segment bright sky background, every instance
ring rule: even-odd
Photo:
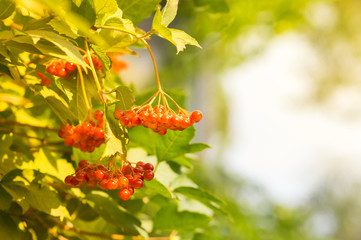
[[[222,82],[232,110],[229,117],[230,139],[228,149],[226,149],[224,158],[229,171],[237,173],[246,178],[265,188],[272,198],[280,203],[293,205],[302,203],[326,177],[340,174],[350,179],[360,178],[361,160],[361,118],[349,118],[343,113],[348,112],[359,111],[361,106],[360,92],[355,91],[351,88],[340,89],[326,106],[307,103],[310,92],[315,83],[312,74],[318,71],[320,63],[310,44],[302,36],[295,34],[287,34],[274,39],[264,52],[238,67],[227,73]]]

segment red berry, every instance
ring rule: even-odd
[[[139,178],[137,180],[136,178],[133,182],[133,184],[132,184],[135,189],[139,189],[143,187],[143,180]]]
[[[45,77],[41,79],[41,84],[45,86],[47,86],[51,84],[51,83],[50,79],[49,79]]]
[[[158,131],[158,134],[161,135],[165,135],[167,132],[167,130],[161,130],[163,131]]]
[[[144,179],[148,181],[152,180],[154,177],[154,172],[151,170],[146,170],[143,175]]]
[[[99,182],[103,180],[105,176],[105,174],[103,170],[98,170],[96,171],[95,171],[94,175],[95,179]]]
[[[81,182],[79,181],[74,177],[73,176],[70,180],[70,185],[75,186],[79,184]]]
[[[90,163],[86,160],[81,160],[78,164],[79,168],[84,168],[88,166],[89,164]]]
[[[128,125],[130,120],[129,117],[122,117],[120,120],[120,124],[123,126],[127,126]]]
[[[131,168],[131,166],[129,165],[123,165],[122,170],[123,175],[130,175],[132,171]]]
[[[190,118],[186,117],[184,117],[181,122],[181,127],[183,128],[187,128],[191,125],[191,121]]]
[[[100,139],[103,138],[104,138],[104,133],[103,129],[97,128],[96,129],[94,133],[95,136]]]
[[[66,62],[65,65],[65,69],[69,71],[71,71],[75,70],[76,66],[75,64],[70,62]]]
[[[57,75],[57,69],[55,65],[51,64],[52,65],[49,65],[46,69],[47,72],[52,75]]]
[[[99,121],[103,119],[103,112],[100,110],[96,110],[94,113],[94,118]]]
[[[129,184],[133,184],[134,179],[132,175],[128,175],[124,176],[128,179]]]
[[[137,166],[136,169],[135,167],[133,171],[136,173],[143,173],[144,171],[143,167],[141,166]]]
[[[76,176],[75,176],[78,181],[81,181],[86,180],[87,175],[86,174],[86,173],[82,171],[78,171],[76,174]]]
[[[192,122],[196,122],[196,123],[200,121],[202,118],[202,114],[201,112],[196,110],[197,111],[193,111],[190,117],[190,118]]]
[[[69,71],[64,68],[59,68],[61,69],[57,69],[57,76],[58,76],[62,78],[64,78],[67,74],[68,72]]]
[[[130,195],[133,195],[134,193],[134,188],[130,186],[129,185],[128,189],[130,193]]]
[[[149,163],[145,163],[147,164],[144,164],[143,169],[146,170],[152,170],[153,172],[154,168],[153,164]]]
[[[118,109],[119,110],[115,110],[114,113],[114,118],[118,120],[119,120],[124,116],[124,112],[123,111]]]
[[[70,186],[71,184],[72,186],[71,182],[71,179],[74,177],[70,175],[66,177],[64,181],[65,183],[66,184]]]
[[[139,166],[143,166],[144,164],[144,162],[142,161],[138,161],[136,164],[137,168]]]
[[[129,182],[128,178],[127,178],[123,176],[122,176],[118,178],[118,188],[124,188],[128,187],[129,183]]]
[[[127,189],[122,189],[121,191],[120,189],[119,196],[120,198],[125,201],[129,199],[131,195],[130,191]]]
[[[107,189],[113,190],[117,188],[118,184],[117,180],[116,182],[115,179],[110,179],[107,184]]]
[[[104,189],[105,190],[109,189],[108,188],[108,180],[107,179],[103,179],[99,184],[100,188]]]

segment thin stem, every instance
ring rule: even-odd
[[[153,63],[156,77],[157,81],[158,90],[161,92],[163,92],[161,86],[159,76],[158,70],[155,59],[154,55],[148,43],[142,38],[140,39],[147,48],[151,56]]]
[[[93,62],[89,48],[88,43],[89,42],[85,41],[85,45],[86,49],[87,57],[89,60],[89,64],[90,62],[91,69],[94,79],[98,92],[100,98],[103,104],[104,102],[104,101],[102,93],[102,89],[99,82],[98,78]]]
[[[91,109],[87,96],[84,83],[84,80],[81,68],[78,64],[77,67],[81,83],[81,84],[83,95],[87,109],[89,110]]]
[[[125,31],[127,30],[120,29],[116,27],[107,26],[99,25],[94,26],[96,25],[92,26],[97,29],[99,28],[104,29],[106,29],[118,31],[129,34],[137,38],[139,37],[135,34],[131,32]]]
[[[167,93],[163,92],[163,94],[169,98],[178,108],[178,109],[182,110],[184,109],[180,107],[176,102],[176,101],[171,98]]]
[[[98,237],[101,239],[125,239],[125,237],[124,235],[114,234],[106,234],[91,232],[75,228],[69,221],[68,224],[63,224],[53,219],[49,218],[46,219],[51,222],[57,226],[64,230],[70,231],[81,235],[84,235]]]

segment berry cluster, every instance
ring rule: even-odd
[[[41,84],[45,86],[47,86],[51,84],[51,83],[50,79],[49,79],[41,73],[39,72],[37,72],[37,74],[41,79]]]
[[[78,165],[75,174],[67,176],[65,179],[65,183],[70,186],[78,186],[83,185],[86,181],[89,186],[95,186],[97,183],[103,190],[111,190],[120,189],[119,197],[124,200],[128,200],[133,193],[134,193],[134,189],[139,189],[143,187],[143,180],[151,181],[154,177],[154,171],[153,173],[154,166],[150,163],[138,162],[135,167],[132,167],[130,163],[122,167],[122,169],[107,169],[104,165],[96,164],[97,163],[91,164],[86,160],[81,160]]]
[[[181,110],[177,113],[171,110],[167,109],[162,105],[158,105],[153,109],[150,104],[140,108],[137,107],[131,110],[125,112],[121,110],[116,110],[114,113],[114,117],[119,120],[121,125],[132,128],[136,126],[143,125],[144,127],[152,129],[155,132],[161,135],[165,135],[168,129],[173,130],[179,130],[181,131],[194,124],[198,122],[202,119],[202,113],[199,111],[194,111],[191,113],[187,113]]]
[[[63,138],[66,145],[71,146],[78,148],[83,152],[93,152],[97,146],[98,147],[105,142],[104,136],[103,123],[103,112],[97,109],[94,113],[94,118],[97,122],[90,120],[78,125],[74,127],[67,124],[62,126],[58,133],[59,137]]]
[[[101,62],[98,57],[92,57],[92,61],[95,69],[101,70],[103,67],[102,63]],[[84,60],[89,66],[90,64],[89,59],[85,58]]]
[[[46,71],[50,74],[54,76],[57,76],[63,78],[70,72],[75,70],[76,66],[74,63],[63,61],[65,60],[60,60],[58,61],[54,61],[49,65],[46,67]]]
[[[122,71],[123,70],[127,69],[129,65],[128,61],[124,59],[121,59],[117,58],[117,55],[122,55],[118,53],[110,54],[112,53],[107,53],[107,56],[109,56],[112,62],[112,65],[111,70],[116,73],[118,73]]]

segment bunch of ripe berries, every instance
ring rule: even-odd
[[[53,61],[46,67],[46,71],[51,75],[63,78],[70,72],[74,71],[76,68],[76,64],[62,60],[57,60],[59,61]]]
[[[72,146],[79,149],[83,152],[93,152],[97,146],[98,147],[105,142],[104,136],[103,123],[103,112],[97,109],[93,114],[95,121],[91,120],[86,121],[74,127],[68,124],[66,126],[62,125],[58,133],[59,137],[64,139],[64,143],[68,146]]]
[[[166,134],[168,129],[173,130],[179,130],[181,131],[198,122],[202,119],[202,113],[196,110],[191,113],[182,109],[180,109],[177,113],[170,109],[166,109],[163,105],[158,105],[153,108],[150,104],[140,107],[136,107],[131,110],[125,112],[121,110],[116,110],[114,113],[114,117],[119,120],[121,125],[131,128],[136,126],[143,125],[144,127],[152,129],[155,132],[161,135]]]
[[[104,165],[93,163],[95,164],[91,164],[86,160],[81,160],[78,165],[78,167],[73,175],[70,175],[65,178],[65,183],[70,186],[78,186],[83,185],[86,181],[89,186],[95,186],[97,183],[103,190],[111,190],[120,189],[119,196],[122,200],[128,200],[130,196],[134,194],[134,189],[141,189],[143,186],[143,180],[149,181],[154,178],[154,166],[150,163],[145,163],[141,161],[137,162],[134,168],[129,162],[120,169],[107,169]]]

